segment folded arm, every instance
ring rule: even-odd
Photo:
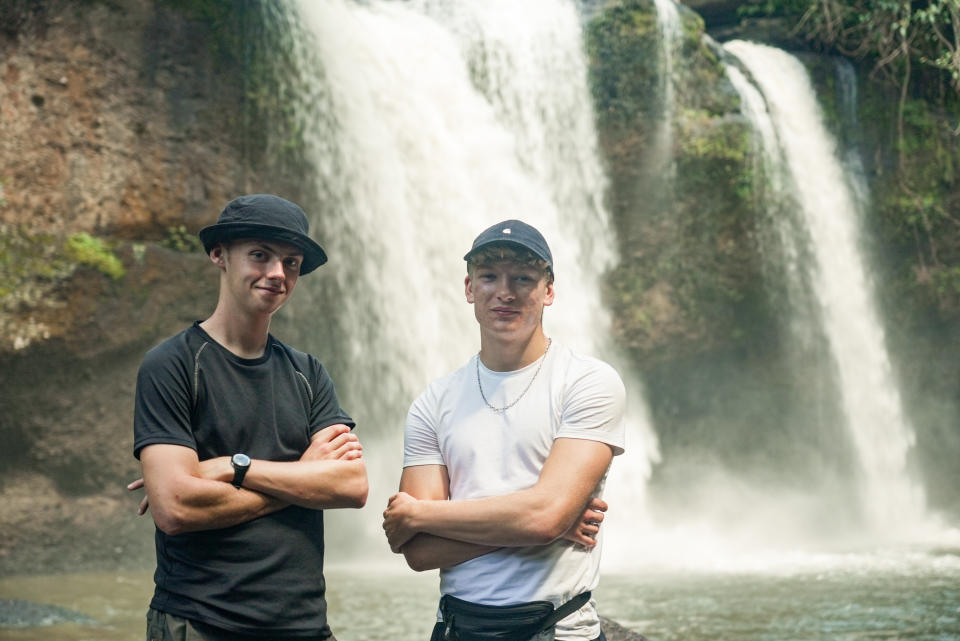
[[[158,528],[169,534],[220,528],[242,523],[294,504],[314,509],[363,506],[367,495],[367,481],[361,446],[345,425],[333,425],[317,432],[299,461],[285,462],[254,460],[240,489],[232,486],[233,472],[229,457],[219,457],[200,462],[194,449],[176,445],[160,444],[147,446],[140,453],[144,479],[130,484],[129,489],[146,488],[146,497],[138,510],[144,514],[148,505]]]
[[[586,544],[601,519],[605,503],[590,500],[613,458],[613,450],[605,443],[583,439],[557,438],[536,483],[530,488],[502,496],[472,500],[452,501],[422,498],[403,492],[392,497],[384,516],[384,527],[392,549],[402,549],[416,535],[422,533],[471,544],[496,547],[509,546],[543,545],[563,537]]]
[[[253,460],[243,483],[243,487],[264,493],[292,504],[314,509],[359,508],[365,504],[368,492],[368,484],[361,446],[356,436],[344,425],[332,425],[314,434],[311,444],[298,461],[284,462]],[[227,483],[233,478],[233,469],[226,460],[229,469]]]
[[[403,554],[409,566],[416,571],[421,571],[456,565],[494,550],[496,547],[458,541],[421,532],[409,538],[402,546],[391,546],[392,550]],[[400,483],[401,494],[391,498],[385,513],[384,529],[387,530],[388,514],[395,505],[398,496],[408,497],[411,501],[418,499],[444,501],[449,497],[449,482],[446,467],[441,465],[423,465],[404,468]]]

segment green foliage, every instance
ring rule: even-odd
[[[44,234],[38,235],[28,233],[23,229],[7,225],[0,224],[0,311],[11,311],[22,303],[33,304],[42,299],[52,284],[72,273],[74,267],[62,254],[60,250],[61,245],[53,235]]]
[[[207,48],[220,74],[235,76],[240,108],[229,113],[240,113],[239,120],[231,118],[229,123],[245,161],[254,167],[261,163],[298,164],[302,161],[303,135],[296,113],[297,97],[317,92],[301,85],[295,55],[294,32],[301,27],[286,4],[272,0],[157,0],[157,4],[204,25],[208,34]]]
[[[181,252],[190,253],[200,250],[202,244],[197,236],[191,233],[187,230],[186,226],[181,224],[176,226],[171,226],[167,228],[167,234],[160,244],[165,247]]]
[[[606,10],[588,24],[586,36],[586,47],[590,63],[590,85],[600,123],[616,126],[626,126],[640,117],[652,115],[657,108],[654,89],[657,85],[656,66],[657,55],[657,25],[652,3],[643,3],[636,0],[629,0]]]
[[[71,260],[97,269],[108,276],[116,280],[122,278],[125,274],[125,270],[121,262],[101,239],[83,232],[70,235],[64,245],[64,254]]]
[[[904,91],[911,87],[916,92],[936,97],[937,76],[953,89],[946,101],[956,105],[960,96],[960,3],[956,0],[930,0],[921,4],[904,0],[764,0],[749,4],[740,10],[743,15],[768,15],[796,21],[796,33],[823,46],[854,58],[871,58],[876,71],[883,74]],[[923,71],[934,72],[932,77]]]

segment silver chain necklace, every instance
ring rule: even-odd
[[[500,413],[504,412],[518,403],[525,395],[531,387],[533,383],[543,366],[549,349],[552,344],[552,338],[548,338],[547,345],[543,355],[539,358],[540,362],[536,370],[524,390],[514,401],[503,407],[497,407],[491,404],[485,395],[481,384],[479,364],[480,364],[480,358],[478,353],[476,360],[476,375],[478,386],[481,396],[488,407],[495,412]]]

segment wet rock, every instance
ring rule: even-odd
[[[650,641],[645,637],[638,633],[628,629],[613,621],[604,617],[600,617],[601,627],[608,641]]]
[[[97,622],[83,614],[63,607],[17,599],[0,599],[0,628],[16,628],[52,626],[64,623],[77,623],[88,624]]]

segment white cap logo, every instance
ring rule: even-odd
[[[506,228],[501,232],[504,234],[511,234],[511,230],[510,228]]]

